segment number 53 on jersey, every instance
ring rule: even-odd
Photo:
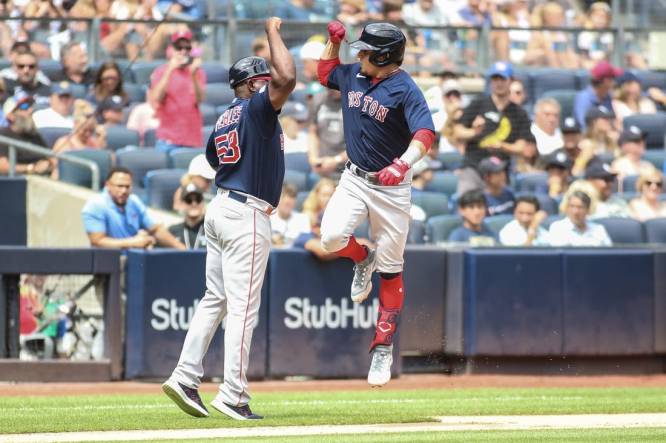
[[[221,164],[233,164],[238,162],[241,157],[241,153],[240,151],[238,133],[236,129],[233,130],[215,137],[215,143],[217,155]]]

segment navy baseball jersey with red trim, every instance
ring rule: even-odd
[[[338,65],[329,73],[327,86],[341,91],[344,130],[348,156],[355,165],[369,172],[376,172],[391,164],[394,158],[399,157],[404,153],[416,131],[420,129],[428,129],[434,132],[433,121],[423,94],[407,72],[400,70],[379,82],[373,85],[371,79],[360,73],[360,63]]]
[[[246,99],[235,98],[231,105],[221,114],[208,140],[206,151],[206,157],[210,165],[217,171],[215,181],[217,187],[237,191],[251,195],[263,200],[275,207],[278,204],[285,172],[284,157],[284,143],[282,129],[278,120],[278,113],[274,109],[269,99],[268,88],[264,87],[261,91]]]

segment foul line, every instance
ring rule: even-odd
[[[397,424],[293,426],[273,427],[198,429],[86,432],[0,435],[0,443],[49,442],[120,441],[215,439],[262,437],[276,437],[365,434],[456,431],[499,430],[568,429],[579,428],[623,428],[666,427],[666,412],[653,414],[605,414],[571,415],[519,416],[459,416],[436,417],[437,423]]]

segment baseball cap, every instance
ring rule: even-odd
[[[184,39],[190,41],[192,40],[193,36],[192,32],[188,30],[182,31],[183,30],[175,32],[171,35],[170,39],[171,43],[175,43],[179,40]]]
[[[502,61],[498,61],[493,64],[487,73],[487,77],[497,76],[501,76],[505,79],[510,79],[513,75],[513,68],[511,64],[507,62]]]
[[[193,183],[189,183],[181,188],[181,200],[186,200],[188,196],[195,194],[200,196],[203,197],[203,191]]]
[[[300,48],[299,54],[301,59],[306,59],[319,60],[325,48],[324,44],[318,41],[308,41]]]
[[[3,105],[3,111],[4,115],[8,115],[15,111],[18,107],[24,104],[34,104],[34,100],[32,96],[28,94],[23,91],[17,91],[13,96],[6,99]]]
[[[462,89],[459,82],[457,80],[453,79],[449,79],[445,81],[444,81],[442,85],[442,95],[446,96],[448,94],[455,91],[459,93],[460,94],[462,93]]]
[[[51,88],[51,92],[54,94],[59,95],[73,95],[73,90],[71,85],[70,82],[66,81],[62,81],[57,83],[52,84]]]
[[[590,72],[590,76],[592,80],[602,80],[606,78],[615,78],[620,76],[623,74],[623,70],[615,67],[606,61],[601,61],[592,68]]]
[[[636,82],[641,83],[639,78],[633,73],[629,71],[625,71],[621,76],[617,78],[617,82],[620,86],[621,85],[627,82]]]
[[[481,176],[490,173],[494,173],[504,171],[506,168],[507,163],[499,158],[500,157],[492,156],[482,160],[479,164],[478,169]]]
[[[293,117],[296,121],[304,121],[308,119],[308,112],[307,108],[303,103],[292,101],[287,101],[283,106],[280,115],[283,116]]]
[[[624,129],[619,138],[619,144],[621,145],[627,142],[636,142],[640,141],[645,140],[647,134],[642,131],[638,126],[632,125]]]
[[[124,102],[122,97],[118,95],[112,95],[114,96],[109,96],[103,99],[101,103],[98,106],[98,111],[101,112],[109,110],[120,111],[124,110]]]
[[[566,153],[563,149],[559,149],[544,157],[544,168],[547,169],[550,167],[556,167],[564,169],[570,169],[572,166],[572,162]]]
[[[577,121],[574,117],[566,117],[563,122],[561,128],[561,132],[564,133],[581,133],[582,131],[580,126]]]
[[[216,172],[210,165],[207,160],[204,154],[199,154],[190,161],[188,169],[188,174],[193,175],[200,176],[208,180],[212,180],[215,178]]]
[[[617,174],[611,168],[610,164],[599,161],[592,161],[587,167],[584,175],[586,179],[591,179],[598,178],[602,179],[611,178],[615,178]]]
[[[591,108],[586,112],[585,117],[586,124],[588,125],[594,120],[601,118],[612,119],[614,114],[605,106],[601,105],[602,106],[596,106]]]

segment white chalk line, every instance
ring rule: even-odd
[[[569,429],[629,428],[666,427],[666,412],[652,414],[596,414],[574,415],[512,416],[471,416],[435,417],[436,423],[396,424],[298,426],[270,427],[201,429],[124,431],[85,432],[0,435],[0,443],[21,443],[107,441],[178,440],[239,438],[337,435],[421,432],[502,430]]]

